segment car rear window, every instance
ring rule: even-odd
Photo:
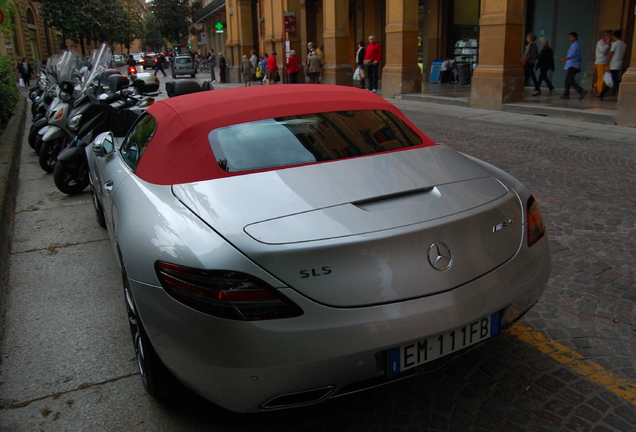
[[[422,144],[422,139],[414,130],[396,115],[387,111],[367,110],[363,111],[340,111],[274,118],[228,126],[211,131],[208,136],[214,154],[218,164],[225,172],[236,172],[275,168],[356,157],[402,149]]]
[[[187,58],[181,58],[177,57],[175,60],[176,63],[179,64],[188,64],[192,62],[191,59]]]

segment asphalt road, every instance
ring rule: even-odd
[[[24,139],[12,248],[0,377],[0,430],[13,431],[383,431],[633,431],[636,424],[636,250],[634,244],[636,229],[636,130],[404,101],[394,101],[416,125],[437,141],[493,163],[516,176],[533,190],[548,226],[553,258],[553,277],[543,298],[515,329],[442,364],[425,375],[311,407],[252,415],[231,414],[191,394],[162,405],[145,394],[136,367],[127,323],[120,274],[106,233],[95,221],[89,191],[70,197],[57,191],[50,175],[43,173],[32,150]]]

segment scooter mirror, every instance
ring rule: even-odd
[[[63,81],[60,85],[60,98],[63,100],[69,100],[73,94],[74,90],[74,86],[71,82],[67,81]]]

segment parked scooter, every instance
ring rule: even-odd
[[[75,194],[84,190],[89,184],[88,162],[86,157],[85,148],[91,142],[92,138],[100,133],[111,130],[115,136],[124,136],[132,125],[143,111],[154,102],[154,97],[138,95],[135,90],[128,88],[129,84],[128,78],[120,75],[112,75],[108,78],[109,84],[109,91],[96,96],[91,92],[86,93],[90,101],[86,108],[71,119],[81,125],[75,140],[58,155],[54,171],[54,182],[60,191],[67,194]]]
[[[56,67],[60,57],[60,54],[54,54],[47,63],[47,67],[43,70],[40,76],[36,88],[38,90],[30,94],[32,101],[31,109],[33,118],[28,137],[29,144],[38,154],[41,144],[41,137],[38,133],[48,122],[48,116],[51,105],[57,96],[59,90]]]
[[[56,73],[59,84],[57,96],[52,103],[47,114],[47,125],[41,128],[38,133],[41,137],[42,144],[38,153],[40,166],[44,171],[52,173],[57,155],[70,136],[70,132],[67,127],[67,121],[69,113],[77,95],[76,88],[80,88],[80,75],[79,71],[83,62],[82,57],[79,53],[72,51],[66,51],[62,55],[56,66]]]
[[[83,62],[80,57],[79,59],[72,58],[69,65],[63,64],[57,77],[61,79],[61,71],[65,72],[67,80],[61,81],[57,105],[52,109],[48,119],[48,124],[39,132],[42,137],[42,144],[38,154],[40,166],[45,172],[53,173],[58,155],[66,145],[72,141],[77,131],[77,126],[69,121],[72,117],[72,109],[78,109],[89,101],[85,96],[87,91],[97,91],[89,86],[96,86],[98,92],[100,87],[99,77],[115,73],[119,75],[119,71],[108,68],[112,56],[107,45],[103,44],[99,50],[95,50],[90,61],[91,67],[88,73],[88,68],[80,69]],[[79,78],[85,78],[81,82]]]

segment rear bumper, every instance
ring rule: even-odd
[[[190,75],[195,74],[195,70],[193,69],[177,69],[173,68],[171,72],[175,75]]]
[[[386,381],[386,351],[393,347],[450,331],[496,311],[502,310],[502,327],[509,325],[538,301],[546,287],[552,266],[546,237],[531,249],[523,248],[515,258],[487,275],[448,292],[391,304],[358,308],[331,308],[311,301],[290,289],[280,290],[304,310],[304,314],[298,318],[257,322],[239,322],[214,318],[192,310],[176,302],[160,288],[131,281],[135,298],[145,327],[156,350],[169,369],[187,386],[210,401],[233,411],[246,412],[317,402],[346,391],[357,383],[363,388]]]

